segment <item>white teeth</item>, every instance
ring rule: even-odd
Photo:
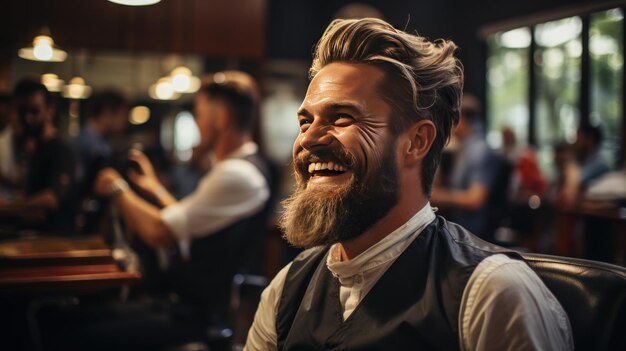
[[[308,167],[308,169],[309,173],[313,173],[315,171],[324,170],[341,171],[339,172],[345,171],[348,169],[344,166],[340,165],[333,162],[318,162],[316,163],[310,163]]]

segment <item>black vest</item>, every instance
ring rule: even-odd
[[[169,273],[172,289],[180,295],[181,299],[194,309],[193,314],[198,318],[204,319],[213,324],[219,324],[224,322],[228,311],[233,276],[238,272],[249,271],[257,265],[261,257],[267,224],[267,220],[272,201],[271,196],[261,211],[250,217],[242,219],[224,229],[210,235],[192,240],[190,250],[190,260],[177,259],[172,262]],[[272,183],[269,167],[260,156],[254,154],[241,158],[252,163],[263,174],[269,187]]]
[[[475,267],[486,257],[496,253],[505,253],[511,257],[521,259],[519,255],[483,241],[460,226],[439,217],[424,230],[397,259],[363,299],[351,315],[343,322],[339,296],[339,282],[326,267],[327,248],[316,248],[305,251],[295,259],[288,272],[279,305],[276,323],[278,350],[459,350],[458,320],[460,304],[464,288]]]

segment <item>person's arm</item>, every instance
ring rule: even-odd
[[[472,211],[475,211],[483,207],[487,200],[488,194],[488,188],[484,185],[479,183],[475,183],[465,190],[450,190],[443,188],[436,188],[433,192],[431,198],[431,202],[436,206],[444,208],[460,208]]]
[[[473,273],[464,291],[459,314],[459,329],[461,349],[466,351],[475,350],[573,350],[573,341],[570,323],[566,313],[558,301],[532,269],[522,261],[512,259],[504,255],[493,255],[482,261]]]
[[[140,167],[140,173],[133,169],[130,169],[128,175],[131,181],[141,189],[159,202],[161,206],[166,207],[177,202],[176,198],[167,191],[160,182],[150,161],[144,153],[133,148],[129,153],[129,159],[135,162]]]
[[[168,226],[179,240],[186,240],[211,235],[242,219],[247,218],[261,211],[269,198],[269,187],[266,180],[256,166],[246,160],[236,159],[229,159],[221,162],[214,167],[211,172],[204,176],[194,192],[175,204],[167,207],[161,211],[162,217]]]
[[[243,351],[268,351],[277,349],[276,319],[278,306],[288,271],[291,264],[288,264],[277,274],[267,288],[263,291],[259,305],[256,312],[252,326],[249,330],[245,346]]]
[[[496,168],[495,158],[489,151],[487,145],[480,145],[472,148],[470,153],[465,157],[469,158],[464,162],[469,166],[465,171],[467,174],[469,186],[465,189],[450,189],[438,187],[432,193],[431,201],[434,206],[445,208],[458,208],[470,211],[477,211],[486,205],[491,185],[495,176]]]
[[[152,247],[156,247],[166,245],[175,242],[175,237],[163,220],[159,209],[140,197],[131,190],[118,172],[110,168],[103,170],[99,173],[95,183],[95,192],[102,196],[110,197],[113,203],[119,208],[123,218],[127,224],[133,228],[146,243]]]

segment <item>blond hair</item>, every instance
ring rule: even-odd
[[[454,55],[457,47],[452,41],[444,40],[429,41],[423,37],[398,30],[383,20],[371,18],[354,20],[334,20],[328,27],[316,47],[313,62],[309,72],[312,79],[324,66],[334,62],[342,62],[374,65],[385,71],[385,78],[379,89],[382,96],[391,105],[393,114],[399,117],[390,125],[391,132],[398,135],[414,122],[425,119],[432,120],[438,132],[429,152],[424,160],[422,171],[422,184],[425,195],[430,195],[435,171],[439,163],[443,147],[448,140],[453,126],[458,122],[463,86],[463,66]]]

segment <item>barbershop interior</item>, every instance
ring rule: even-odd
[[[285,298],[298,277],[292,268],[311,250],[331,247],[327,259],[355,261],[398,232],[419,209],[427,207],[430,220],[455,229],[457,224],[482,242],[526,263],[565,310],[576,350],[626,350],[626,133],[624,47],[626,0],[461,1],[293,0],[25,0],[4,2],[0,11],[0,350],[159,350],[170,351],[312,349],[406,349],[365,342],[358,347],[330,343],[306,348],[294,340],[307,329],[280,331],[288,303],[296,303],[291,325],[307,326],[307,307]],[[435,157],[436,170],[407,185],[408,157],[397,156],[405,132],[395,133],[401,123],[373,121],[378,100],[385,106],[389,120],[402,113],[396,88],[371,88],[373,74],[401,76],[396,64],[372,56],[366,59],[330,53],[331,30],[362,20],[430,41],[435,52],[451,50],[463,69],[459,93],[452,98],[416,78],[408,104],[417,109],[415,140],[445,144]],[[329,69],[362,68],[345,87]],[[386,221],[405,203],[421,204],[401,221]],[[367,305],[357,305],[353,317],[339,321],[345,326],[365,318]],[[368,235],[378,238],[356,254],[347,249]],[[368,38],[343,34],[340,43],[356,46]],[[341,280],[329,262],[318,260],[330,279]],[[444,269],[445,256],[427,261],[430,270]],[[412,166],[424,173],[427,149]],[[355,50],[368,51],[376,42],[366,42]],[[452,349],[442,342],[423,349]],[[424,103],[429,88],[435,90],[431,103]],[[418,51],[410,60],[425,60]],[[301,295],[313,289],[304,283]],[[465,346],[461,349],[500,349]],[[370,339],[365,331],[355,338]]]

